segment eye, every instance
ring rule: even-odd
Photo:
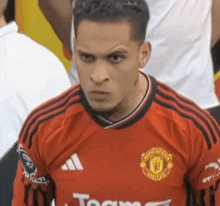
[[[82,60],[85,62],[91,62],[95,60],[95,57],[89,54],[82,54],[80,55]]]
[[[115,55],[112,55],[108,57],[110,61],[112,61],[114,63],[120,63],[124,58],[125,60],[125,56],[121,55],[113,54]]]

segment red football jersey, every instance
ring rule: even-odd
[[[149,84],[149,88],[143,100],[133,113],[118,122],[112,122],[100,116],[91,109],[79,85],[75,86],[56,98],[50,100],[33,111],[27,119],[21,132],[18,149],[21,160],[18,167],[18,171],[15,183],[15,194],[12,206],[45,206],[50,205],[51,200],[55,199],[56,205],[61,206],[168,206],[186,206],[188,189],[186,185],[186,181],[190,182],[195,192],[197,205],[220,206],[220,190],[218,189],[220,180],[220,130],[215,120],[210,116],[208,112],[199,108],[192,102],[151,77],[147,77]]]

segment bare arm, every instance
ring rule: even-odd
[[[211,47],[213,47],[217,42],[220,38],[220,0],[213,0],[212,13],[212,36]]]
[[[71,29],[72,9],[72,2],[75,0],[40,0],[38,1],[40,9],[51,25],[56,34],[61,41],[64,45],[65,47],[69,47],[70,49],[70,37]]]

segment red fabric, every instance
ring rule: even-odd
[[[38,170],[34,178],[46,177],[49,175],[56,187],[56,206],[88,205],[107,206],[156,206],[163,205],[186,206],[186,198],[185,178],[188,178],[196,191],[198,201],[204,201],[201,205],[211,206],[210,200],[215,194],[216,198],[220,198],[220,190],[217,190],[217,183],[219,179],[220,147],[220,131],[210,115],[185,98],[163,85],[154,83],[150,87],[149,95],[141,105],[138,113],[133,113],[128,117],[118,123],[112,128],[103,128],[85,110],[87,103],[83,102],[81,88],[76,86],[59,96],[42,105],[31,113],[22,130],[19,143],[30,157]],[[38,205],[43,206],[45,198],[50,202],[53,193],[49,186],[32,183],[23,180],[21,164],[19,164],[20,169],[15,182],[15,200],[12,206],[27,206],[23,201],[29,202],[28,206]],[[216,206],[220,204],[220,199],[216,200]],[[118,124],[124,128],[116,129]],[[71,157],[77,155],[77,160]],[[29,183],[29,188],[25,186]]]

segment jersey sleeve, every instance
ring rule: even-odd
[[[38,131],[32,130],[33,124],[34,124],[34,120],[30,122],[25,123],[21,131],[21,134],[19,139],[17,151],[19,155],[20,160],[19,160],[16,178],[14,182],[14,198],[12,202],[12,206],[36,206],[34,205],[42,206],[47,206],[51,205],[52,199],[56,198],[55,197],[55,188],[53,180],[51,179],[48,171],[47,170],[46,162],[42,154],[41,147],[42,149],[42,142],[41,138],[43,134]]]
[[[190,156],[190,164],[191,172],[190,170],[189,180],[191,184],[195,194],[196,205],[212,206],[216,206],[220,205],[220,187],[219,189],[220,183],[220,133],[219,124],[218,126],[214,119],[210,118],[206,125],[205,123],[202,128],[195,127],[191,130],[193,130],[192,136],[194,143],[192,146],[192,152]]]

